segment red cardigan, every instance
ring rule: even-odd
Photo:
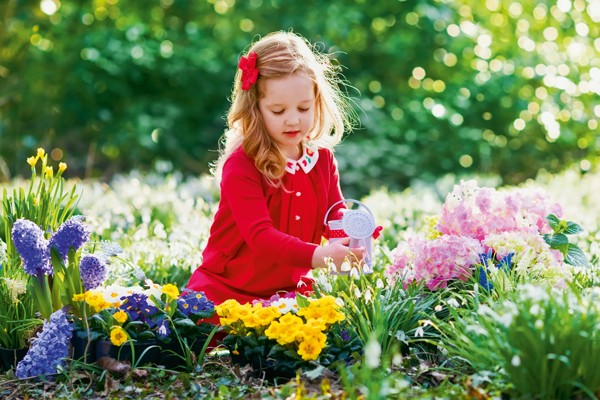
[[[329,207],[342,199],[336,162],[330,150],[320,149],[316,164],[307,174],[300,168],[294,174],[287,172],[282,179],[284,187],[276,188],[269,185],[252,160],[240,148],[231,155],[223,167],[220,202],[211,227],[209,240],[203,252],[203,261],[190,278],[188,288],[205,293],[217,305],[231,298],[243,303],[262,298],[268,298],[279,291],[311,290],[310,280],[304,279],[305,286],[298,287],[298,282],[311,270],[312,254],[320,243],[324,230],[323,220]],[[330,215],[330,219],[339,218],[341,205]]]

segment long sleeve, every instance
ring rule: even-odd
[[[236,225],[243,239],[252,251],[267,263],[283,263],[300,267],[311,266],[312,256],[317,245],[305,242],[295,237],[286,234],[275,228],[269,210],[265,193],[263,187],[263,177],[247,157],[234,155],[226,163],[223,169],[221,188],[222,201],[227,201]]]

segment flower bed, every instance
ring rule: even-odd
[[[336,361],[348,359],[351,351],[357,347],[345,331],[342,323],[345,318],[333,296],[326,296],[316,299],[310,299],[297,294],[287,294],[283,296],[275,295],[268,301],[241,304],[234,300],[228,300],[217,306],[216,310],[227,336],[223,339],[223,343],[232,355],[234,362],[243,365],[250,364],[256,373],[264,373],[267,378],[294,378],[298,369],[310,369],[319,365],[328,366]]]

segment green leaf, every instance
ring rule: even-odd
[[[304,308],[309,306],[309,302],[308,297],[305,296],[297,292],[296,295],[296,300],[299,308]]]
[[[186,319],[177,319],[173,321],[176,326],[179,327],[185,327],[192,328],[196,327],[196,325],[193,321],[188,318],[184,318]]]
[[[543,235],[544,239],[549,246],[553,249],[560,250],[565,256],[569,246],[569,242],[567,236],[561,233],[550,235]]]
[[[571,265],[581,267],[585,267],[589,266],[588,260],[585,254],[578,246],[574,244],[570,244],[567,253],[565,257],[565,262]]]
[[[310,379],[315,379],[320,378],[323,374],[324,369],[325,371],[325,367],[320,365],[321,366],[319,366],[312,370],[306,371],[304,372],[304,376],[305,376]]]
[[[566,221],[566,227],[563,232],[565,234],[576,234],[580,233],[584,231],[582,227],[578,224],[574,222],[570,221]]]
[[[560,220],[557,216],[553,214],[549,214],[546,218],[547,221],[549,225],[553,230],[555,233],[558,232],[559,232],[560,226]]]

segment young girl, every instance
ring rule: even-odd
[[[305,278],[311,269],[327,266],[325,258],[330,258],[338,268],[346,257],[362,259],[364,249],[348,249],[348,240],[319,247],[324,231],[323,221],[328,208],[342,199],[336,162],[330,149],[340,141],[345,129],[350,127],[350,109],[335,80],[335,70],[326,56],[314,51],[304,39],[290,32],[277,32],[264,37],[252,45],[247,56],[240,59],[227,120],[229,128],[225,135],[225,148],[217,162],[216,176],[220,178],[221,199],[210,232],[202,263],[193,274],[188,284],[189,289],[203,292],[217,305],[231,298],[243,303],[262,298],[268,298],[279,291],[311,290],[310,279]],[[331,219],[339,219],[343,203],[329,214]]]

